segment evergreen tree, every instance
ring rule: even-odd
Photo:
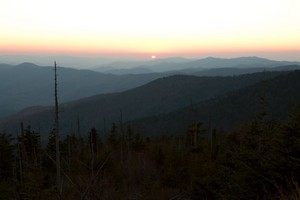
[[[110,147],[110,148],[115,149],[117,148],[118,141],[117,136],[117,127],[115,123],[114,124],[113,122],[112,127],[108,136],[107,141],[107,142]]]
[[[28,166],[34,164],[38,164],[40,157],[41,150],[40,141],[40,135],[37,133],[31,130],[31,126],[27,126],[27,127],[24,131],[19,139],[23,147],[24,148],[22,152],[23,156],[23,159],[25,159],[25,164]]]
[[[11,143],[12,141],[13,140],[11,135],[8,135],[4,133],[0,133],[0,181],[8,180],[12,180],[13,176],[14,157],[14,147]]]

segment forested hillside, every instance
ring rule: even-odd
[[[84,134],[92,127],[99,129],[104,129],[104,127],[110,127],[113,122],[119,122],[121,115],[124,122],[144,117],[166,113],[218,96],[259,82],[262,80],[272,78],[288,72],[263,72],[259,73],[236,76],[220,77],[200,77],[179,75],[159,79],[145,85],[121,93],[105,94],[95,96],[71,102],[65,103],[60,105],[61,131],[66,134],[80,123],[81,130]],[[5,130],[9,130],[13,135],[18,128],[21,121],[26,125],[31,125],[32,129],[36,131],[40,131],[43,136],[48,135],[53,126],[53,107],[35,107],[24,110],[17,114],[0,121],[0,127]]]
[[[269,119],[284,120],[288,119],[288,114],[298,105],[300,104],[300,71],[296,71],[276,77],[272,79],[263,79],[255,84],[238,90],[227,93],[200,103],[195,103],[184,108],[167,114],[163,114],[132,121],[129,123],[145,134],[160,135],[162,134],[175,135],[182,133],[192,123],[190,122],[201,121],[207,127],[211,126],[225,129],[226,130],[232,130],[244,123],[254,118],[259,112],[265,112]]]
[[[56,138],[53,126],[54,107],[40,107],[28,108],[17,114],[1,121],[0,142],[0,199],[161,199],[246,199],[266,200],[264,199],[294,200],[299,198],[300,142],[300,70],[291,72],[264,72],[237,76],[219,77],[202,77],[178,75],[159,79],[139,87],[124,92],[98,95],[60,105],[61,136],[57,153],[55,144]],[[60,165],[56,160],[60,156]],[[61,173],[57,175],[58,168]]]
[[[243,199],[276,199],[283,200],[290,199],[295,200],[299,198],[300,156],[300,111],[299,107],[290,114],[290,118],[285,122],[276,122],[269,119],[263,112],[237,131],[226,133],[219,129],[203,127],[201,123],[194,124],[182,134],[177,136],[142,137],[136,130],[129,126],[125,127],[120,124],[114,124],[104,139],[100,137],[98,130],[93,128],[88,132],[88,137],[84,138],[71,131],[68,136],[61,140],[60,146],[62,187],[57,190],[55,176],[56,178],[54,135],[50,134],[47,147],[41,147],[40,133],[32,131],[29,127],[23,129],[17,138],[4,133],[0,133],[0,189],[1,199],[135,199]]]

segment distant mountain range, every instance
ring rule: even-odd
[[[105,67],[107,68],[96,69],[96,71],[98,71],[102,73],[109,74],[121,75],[132,74],[142,74],[153,73],[155,72],[147,68],[141,67],[137,67],[126,69],[122,68],[124,69],[115,68],[111,67]]]
[[[295,62],[275,61],[254,57],[247,57],[230,59],[210,58],[197,60],[193,60],[177,57],[173,58],[161,59],[155,59],[145,62],[139,62],[115,63],[114,69],[108,73],[107,68],[105,73],[96,72],[91,70],[81,70],[61,67],[58,69],[59,91],[59,102],[63,103],[74,100],[94,95],[101,94],[119,92],[137,87],[159,78],[179,74],[201,76],[230,76],[265,71],[263,70],[272,71],[291,70],[300,69],[300,63]],[[54,76],[53,67],[49,66],[43,67],[30,63],[25,63],[18,65],[14,65],[0,64],[0,117],[4,117],[10,115],[30,106],[44,106],[53,104],[54,85],[53,80]],[[126,67],[134,66],[134,68],[127,68]],[[117,69],[122,66],[125,68]]]
[[[30,106],[43,105],[49,105],[53,104],[54,86],[54,74],[53,67],[42,67],[29,63],[25,63],[15,66],[2,64],[0,67],[0,117],[8,115]],[[59,102],[65,102],[101,93],[110,93],[122,91],[142,85],[165,75],[161,74],[155,73],[152,74],[126,75],[121,76],[101,73],[88,70],[80,70],[60,67],[58,70],[59,94]]]
[[[88,70],[81,70],[59,67],[58,71],[59,89],[59,97],[63,130],[66,134],[79,119],[83,132],[92,127],[103,128],[103,120],[108,127],[113,122],[118,122],[122,111],[124,121],[133,121],[155,115],[165,114],[192,104],[197,104],[226,93],[238,90],[258,82],[264,79],[270,79],[293,70],[300,68],[297,62],[280,62],[254,57],[245,57],[243,58],[227,59],[209,58],[198,60],[189,60],[181,58],[173,58],[162,60],[153,60],[149,65],[153,71],[164,71],[159,73],[148,73],[138,74],[130,73],[122,75],[107,74]],[[53,118],[52,107],[54,99],[54,72],[52,66],[44,67],[38,66],[31,63],[25,63],[18,65],[0,64],[0,92],[0,117],[4,118],[0,122],[0,130],[18,130],[18,124],[22,121],[47,133],[52,128]]]
[[[92,70],[104,73],[121,74],[133,74],[157,72],[164,72],[172,70],[182,69],[182,65],[183,65],[190,62],[195,60],[193,59],[188,59],[180,57],[170,57],[172,58],[154,59],[146,61],[132,61],[114,62],[102,65],[98,67],[91,69]],[[178,64],[181,67],[177,68]]]
[[[61,127],[62,133],[66,134],[73,130],[79,120],[82,133],[86,133],[90,128],[94,127],[103,130],[105,120],[105,126],[109,128],[113,122],[120,123],[121,112],[123,121],[131,121],[155,115],[164,114],[183,108],[192,104],[198,104],[221,95],[221,96],[257,83],[263,80],[268,80],[288,72],[262,72],[251,74],[228,77],[200,77],[183,75],[179,75],[168,77],[158,79],[147,84],[133,89],[118,93],[98,95],[66,103],[60,105]],[[52,129],[53,121],[53,107],[35,107],[28,108],[10,117],[0,120],[0,127],[4,130],[16,130],[20,123],[24,121],[24,124],[31,125],[33,129],[41,131],[44,135],[49,133]],[[180,121],[175,123],[182,123]]]
[[[223,68],[246,69],[253,68],[272,68],[281,66],[294,65],[300,65],[300,62],[279,61],[275,61],[257,57],[244,57],[228,59],[220,58],[209,57],[207,58],[194,60],[175,57],[176,58],[160,59],[150,61],[140,62],[121,62],[109,64],[104,65],[94,69],[93,70],[99,71],[104,73],[119,74],[132,74],[147,73],[160,72],[192,74],[192,73],[197,72],[201,73],[201,71],[206,70],[216,69]]]

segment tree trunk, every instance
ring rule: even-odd
[[[57,65],[55,61],[54,65],[55,77],[55,134],[56,152],[56,169],[57,175],[56,179],[57,183],[57,190],[59,194],[60,197],[62,192],[61,180],[60,157],[59,140],[59,119],[58,106],[58,102],[57,85]]]

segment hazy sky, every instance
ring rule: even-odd
[[[242,55],[267,55],[282,59],[300,60],[300,0],[10,0],[9,0],[0,0],[0,54],[21,53],[29,53],[80,54],[84,53],[89,54],[133,54],[165,56],[170,55],[213,55],[236,56],[238,51]]]

